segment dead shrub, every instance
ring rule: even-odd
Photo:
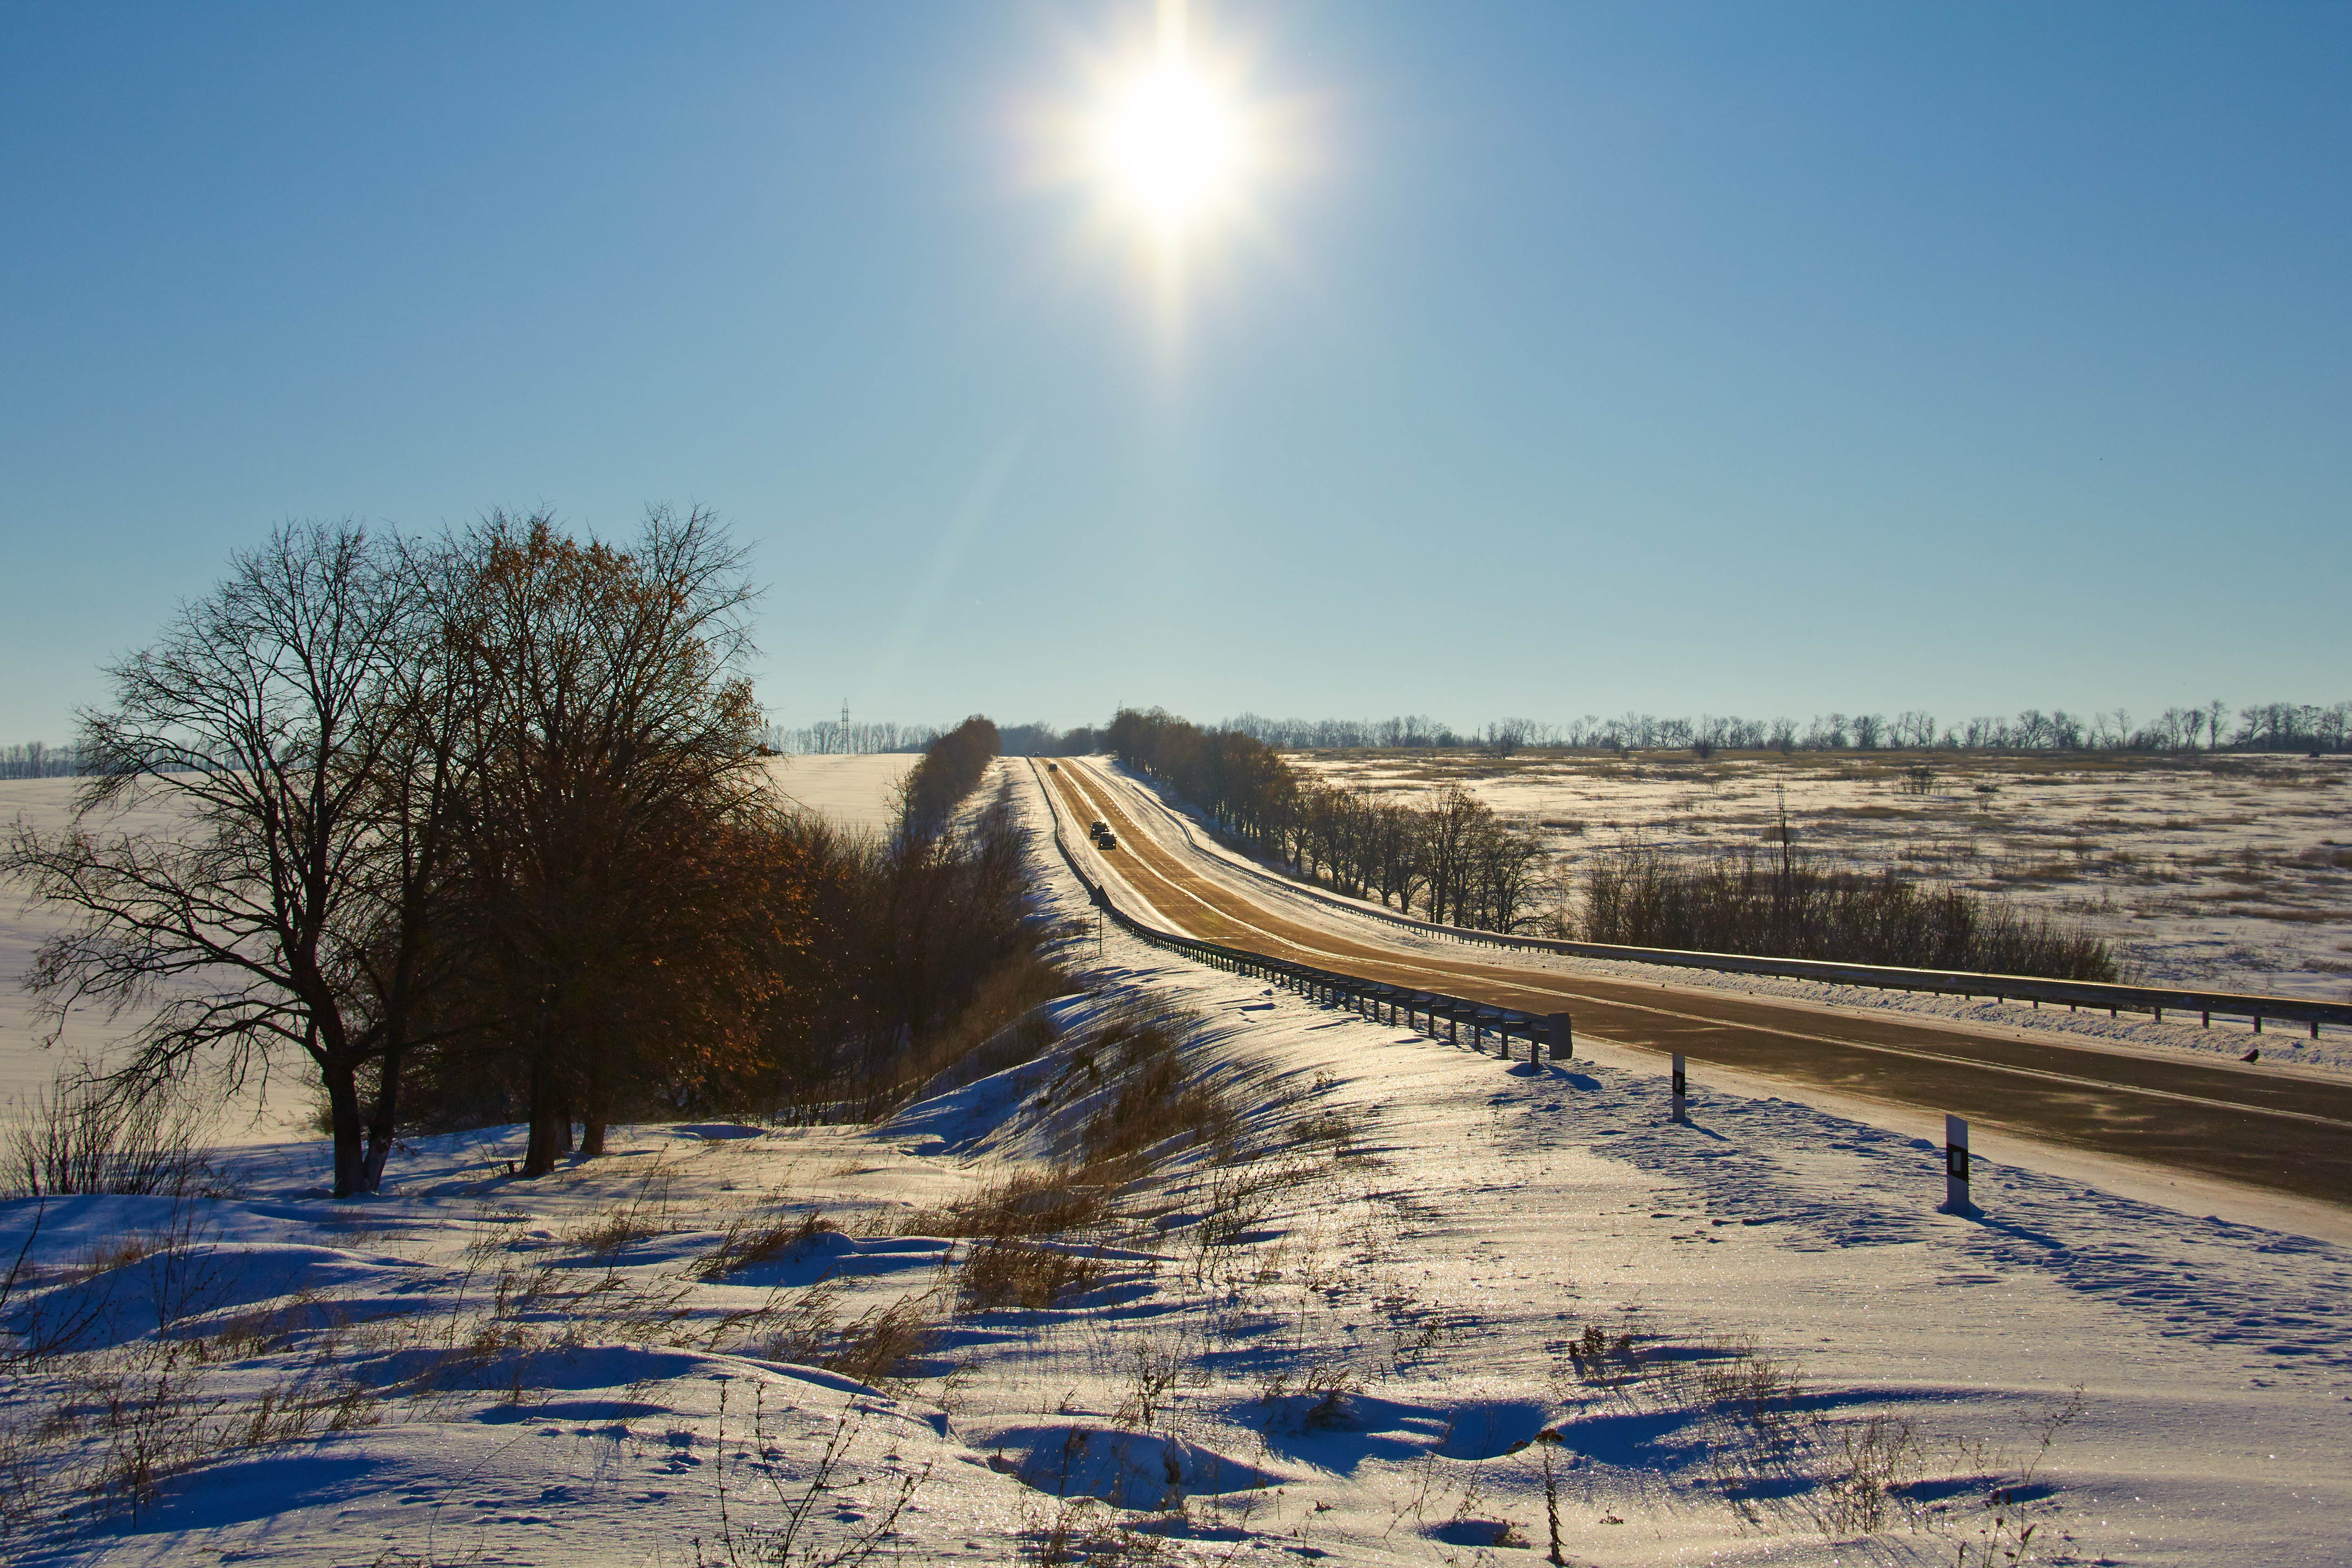
[[[838,1322],[838,1299],[842,1288],[834,1281],[799,1291],[781,1302],[772,1302],[756,1316],[768,1329],[758,1351],[768,1359],[797,1365],[817,1365],[823,1363]]]
[[[586,1221],[558,1235],[558,1246],[565,1251],[581,1255],[599,1264],[612,1264],[630,1244],[660,1234],[658,1227],[648,1223],[633,1209],[614,1212]]]
[[[1346,1113],[1339,1110],[1328,1110],[1301,1121],[1294,1126],[1291,1136],[1295,1143],[1307,1146],[1328,1144],[1336,1153],[1344,1153],[1351,1148],[1355,1138],[1355,1123]]]
[[[910,1363],[926,1352],[937,1338],[938,1328],[920,1300],[909,1294],[886,1308],[871,1311],[837,1327],[819,1366],[875,1387],[885,1388],[910,1374]]]
[[[959,1280],[961,1301],[966,1310],[982,1310],[1011,1305],[1031,1310],[1050,1309],[1065,1296],[1091,1287],[1106,1269],[1100,1258],[1000,1237],[974,1247],[963,1265]]]
[[[950,1026],[926,1039],[909,1065],[924,1081],[918,1096],[940,1093],[1034,1059],[1054,1045],[1058,1036],[1050,1019],[1035,1010],[1044,1003],[1072,993],[1069,977],[1034,952],[1023,951],[1013,955],[982,979],[969,1002]]]
[[[1082,1070],[1097,1083],[1117,1083],[1118,1090],[1088,1118],[1079,1137],[1086,1164],[1111,1165],[1177,1136],[1188,1136],[1195,1142],[1225,1148],[1233,1142],[1240,1121],[1231,1106],[1213,1087],[1188,1079],[1180,1052],[1183,1035],[1194,1021],[1190,1014],[1157,1009],[1114,1019],[1087,1050],[1076,1054],[1065,1078]]]
[[[1092,1173],[1062,1166],[1017,1172],[939,1210],[919,1211],[902,1223],[899,1233],[998,1239],[1060,1234],[1100,1225],[1109,1215],[1112,1190],[1097,1181],[1084,1179]]]
[[[1837,1428],[1838,1444],[1826,1475],[1816,1489],[1814,1510],[1819,1529],[1832,1538],[1872,1534],[1885,1529],[1920,1467],[1920,1446],[1912,1423],[1876,1414],[1858,1424],[1849,1423]]]
[[[794,1219],[782,1215],[742,1215],[730,1222],[719,1245],[694,1268],[695,1278],[712,1282],[754,1265],[792,1255],[820,1234],[839,1230],[838,1226],[817,1211]]]
[[[0,1199],[89,1194],[181,1196],[211,1193],[217,1180],[195,1146],[203,1120],[194,1102],[173,1100],[165,1090],[129,1091],[62,1073],[28,1104],[13,1108],[9,1124],[0,1135]]]

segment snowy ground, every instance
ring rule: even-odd
[[[1409,796],[1460,782],[1501,812],[1542,831],[1561,871],[1571,877],[1580,858],[1629,839],[1696,854],[1764,844],[1785,807],[1794,846],[1820,860],[1873,868],[1891,863],[2011,897],[2110,935],[2149,982],[2340,999],[2352,995],[2352,761],[2287,756],[2160,757],[2096,754],[2041,758],[1921,752],[1871,758],[1801,752],[1785,759],[1480,757],[1467,753],[1299,753],[1293,761],[1326,777]]]
[[[52,1208],[30,1253],[48,1281],[10,1310],[15,1331],[78,1329],[79,1352],[14,1367],[7,1475],[39,1478],[47,1506],[112,1504],[64,1537],[7,1549],[35,1563],[689,1563],[791,1521],[828,1553],[887,1523],[880,1561],[1068,1561],[1072,1541],[1103,1562],[1532,1563],[1544,1553],[1546,1454],[1571,1563],[1946,1563],[2003,1559],[2179,1564],[2341,1563],[2352,1422],[2351,1249],[2313,1235],[2224,1221],[2129,1194],[2080,1165],[2061,1175],[1983,1150],[1981,1219],[1939,1215],[1939,1155],[1902,1126],[1702,1082],[1689,1128],[1668,1125],[1655,1063],[1625,1052],[1535,1072],[1176,962],[1112,932],[1039,1058],[927,1100],[876,1130],[632,1129],[616,1155],[528,1184],[506,1175],[515,1129],[427,1142],[395,1163],[395,1192],[361,1205],[326,1202],[316,1145],[249,1148],[226,1173],[243,1195],[194,1205],[195,1240],[74,1279],[126,1236],[172,1224],[159,1200],[79,1199]],[[1100,1219],[1048,1241],[1091,1257],[1092,1277],[1049,1309],[978,1305],[942,1205],[1070,1151],[1139,1081],[1102,1035],[1138,1006],[1181,1010],[1187,1083],[1213,1089],[1238,1117],[1220,1140],[1168,1139]],[[789,1222],[818,1210],[843,1227],[717,1279],[701,1278],[734,1221]],[[803,1367],[912,1321],[933,1336],[885,1387]],[[1083,912],[1076,883],[1047,865],[1053,916]],[[32,1218],[19,1204],[0,1212],[11,1257]],[[154,1487],[133,1514],[142,1454]]]
[[[920,757],[913,752],[870,755],[805,755],[777,757],[768,763],[771,777],[784,794],[806,806],[851,826],[877,832],[887,831],[896,821],[896,787]]]

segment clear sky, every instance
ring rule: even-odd
[[[1211,215],[1185,233],[1181,288],[1069,137],[1153,38],[1145,5],[36,5],[0,15],[0,740],[63,739],[103,659],[133,647],[275,521],[350,515],[415,531],[544,502],[581,528],[625,532],[648,500],[714,506],[755,543],[766,599],[761,693],[780,722],[826,717],[1099,721],[1121,700],[1190,712],[1517,714],[2011,710],[2352,697],[2352,7],[2338,4],[1193,5],[1190,39],[1252,149]]]

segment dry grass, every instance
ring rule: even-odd
[[[795,1218],[780,1215],[740,1216],[730,1222],[720,1241],[694,1269],[695,1278],[713,1282],[754,1265],[790,1256],[820,1234],[839,1230],[839,1226],[817,1211]]]
[[[1065,1166],[1018,1171],[940,1209],[917,1211],[900,1224],[899,1234],[1000,1239],[1022,1237],[1051,1236],[1098,1226],[1110,1214],[1112,1190],[1086,1177],[1088,1173]]]
[[[174,1099],[167,1090],[121,1091],[84,1078],[60,1072],[48,1089],[27,1104],[13,1105],[0,1132],[0,1198],[33,1198],[83,1194],[156,1194],[171,1196],[217,1190],[218,1181],[195,1143],[204,1118],[194,1101]]]
[[[965,1310],[982,1310],[1009,1306],[1040,1310],[1056,1306],[1066,1297],[1091,1288],[1106,1271],[1100,1258],[1006,1238],[995,1238],[972,1247],[959,1275],[960,1298]]]
[[[887,1307],[868,1312],[840,1325],[817,1365],[879,1389],[891,1389],[915,1372],[914,1363],[938,1338],[938,1321],[925,1299],[908,1295]]]

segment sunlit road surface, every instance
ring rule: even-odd
[[[1116,868],[1176,929],[1199,939],[1378,981],[1537,1014],[1571,1012],[1578,1036],[1765,1074],[1888,1103],[1951,1113],[2040,1140],[2343,1204],[2352,1204],[2352,1085],[2250,1067],[2132,1055],[2052,1041],[2010,1039],[1903,1018],[1832,1014],[1701,988],[1569,976],[1516,963],[1506,954],[1436,955],[1382,944],[1371,921],[1359,937],[1297,921],[1224,880],[1208,876],[1158,841],[1126,807],[1125,786],[1109,784],[1084,764],[1064,760],[1045,777],[1082,841],[1084,825],[1099,817],[1117,836]]]

